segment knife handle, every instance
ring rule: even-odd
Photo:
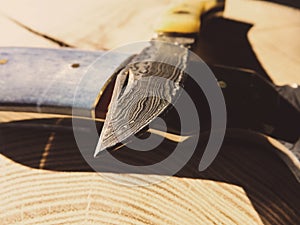
[[[155,32],[159,34],[162,33],[188,34],[194,34],[199,32],[201,23],[200,19],[203,14],[215,8],[222,7],[224,6],[224,0],[209,0],[205,1],[201,0],[182,0],[171,6],[166,11],[159,20],[155,27]]]
[[[4,47],[0,49],[0,79],[0,111],[34,112],[67,115],[71,115],[78,112],[77,116],[93,118],[96,105],[97,107],[97,117],[100,110],[105,115],[106,106],[103,101],[108,83],[112,79],[113,71],[117,69],[120,65],[132,55],[125,53],[110,54],[111,63],[103,65],[99,57],[104,56],[104,52],[98,51],[93,52],[89,51],[65,49],[14,48]],[[90,64],[99,67],[100,71],[91,68]],[[100,98],[101,102],[101,108],[98,103]]]

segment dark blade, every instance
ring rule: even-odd
[[[174,103],[181,93],[180,88],[187,75],[182,71],[185,69],[188,56],[188,49],[170,44],[156,41],[150,42],[150,46],[146,48],[129,63],[118,75],[116,81],[111,103],[101,134],[95,153],[95,157],[103,150],[113,146],[124,141],[141,130]]]

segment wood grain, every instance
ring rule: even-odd
[[[34,47],[42,47],[57,48],[58,46],[56,44],[44,39],[43,37],[40,37],[22,28],[7,18],[3,16],[0,13],[0,26],[3,31],[2,33],[1,31],[0,45],[3,46],[13,46]]]
[[[83,49],[109,49],[135,41],[148,40],[152,37],[154,25],[157,17],[171,1],[169,0],[147,0],[143,1],[135,0],[128,1],[124,0],[111,1],[109,0],[93,1],[89,3],[83,0],[67,0],[62,3],[58,0],[43,2],[36,0],[26,0],[20,5],[18,0],[1,2],[0,11],[6,17],[14,19],[35,30],[48,35],[76,47]]]
[[[119,181],[123,179],[142,180],[156,179],[154,174],[120,174],[112,173],[108,170],[98,174],[94,173],[85,162],[76,146],[72,132],[71,119],[54,118],[48,119],[47,124],[64,124],[64,128],[57,128],[42,126],[46,120],[38,119],[1,125],[2,146],[0,160],[1,180],[1,199],[0,212],[1,224],[84,224],[88,223],[95,224],[245,224],[296,224],[300,222],[297,213],[299,206],[299,184],[281,160],[273,152],[257,143],[238,142],[233,139],[228,139],[217,158],[209,169],[204,172],[197,172],[199,157],[195,156],[175,177],[166,176],[161,183],[140,187],[128,187],[110,180]],[[124,151],[118,152],[122,160],[129,160],[136,156]],[[44,160],[43,170],[40,169],[42,160]],[[197,154],[201,154],[201,148],[199,148]],[[48,155],[44,156],[47,149]]]

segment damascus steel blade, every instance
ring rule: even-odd
[[[140,131],[169,107],[180,96],[180,89],[187,75],[182,71],[185,69],[188,56],[188,49],[163,42],[154,41],[147,47],[130,62],[117,76],[111,103],[100,137],[94,156],[96,156],[103,150],[113,146],[125,140]]]
[[[73,101],[76,90],[79,83],[92,63],[105,53],[97,50],[93,52],[89,51],[53,49],[27,48],[0,48],[0,59],[2,60],[0,66],[0,110],[49,113],[72,115],[72,108],[75,108],[84,117],[91,117],[91,112],[94,108],[100,92],[103,87],[112,74],[103,72],[105,68],[98,68],[98,71],[94,71],[94,74],[85,80],[84,86],[80,89],[81,93],[77,96],[76,101]],[[104,66],[110,67],[121,64],[129,55],[123,54],[115,54],[111,60],[112,64]]]

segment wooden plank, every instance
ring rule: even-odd
[[[49,41],[30,32],[22,28],[7,18],[1,15],[0,16],[0,26],[2,31],[1,34],[0,42],[0,46],[12,46],[17,47],[15,46],[30,47],[44,47],[55,48],[59,47],[58,45]]]
[[[153,1],[148,0],[144,1],[133,0],[129,6],[125,0],[119,0],[111,1],[107,0],[87,2],[83,0],[77,0],[75,1],[67,0],[63,2],[56,0],[43,2],[36,0],[25,0],[21,3],[17,0],[1,2],[1,10],[3,14],[33,29],[79,48],[88,49],[109,49],[135,41],[148,40],[152,35],[153,28],[158,16],[172,1],[168,0],[161,1],[157,0]],[[257,56],[262,65],[276,84],[296,83],[300,83],[300,79],[298,73],[300,65],[299,61],[300,49],[298,38],[299,34],[299,27],[300,15],[299,10],[273,3],[260,1],[229,0],[226,2],[225,15],[226,17],[255,24],[250,31],[248,37]],[[18,43],[11,40],[8,35],[5,39],[1,38],[1,45],[28,45],[27,39],[19,38]],[[17,37],[21,36],[19,29],[14,36]],[[16,26],[12,24],[6,26],[10,29]],[[46,42],[44,46],[49,46]]]
[[[14,163],[1,155],[1,171],[5,171],[5,176],[1,176],[0,181],[6,186],[1,188],[0,195],[7,197],[1,198],[0,217],[3,224],[47,224],[51,223],[60,224],[152,224],[160,225],[177,224],[189,224],[193,225],[218,223],[235,224],[263,224],[257,212],[252,208],[251,203],[243,189],[239,186],[225,183],[199,179],[179,178],[170,178],[166,177],[166,181],[157,185],[132,188],[121,186],[91,172],[84,173],[76,172],[56,172],[41,170],[34,170]],[[127,175],[127,179],[151,179],[151,175],[140,175],[133,177]],[[117,174],[107,174],[113,178]]]
[[[300,84],[300,77],[299,73],[300,69],[300,44],[299,40],[300,30],[300,10],[293,8],[269,2],[261,1],[228,0],[227,0],[225,11],[225,16],[232,19],[249,23],[253,25],[248,34],[249,40],[261,64],[277,85],[296,83]]]
[[[61,1],[57,0],[51,1],[26,0],[21,3],[17,0],[5,1],[1,2],[1,11],[9,17],[14,19],[31,28],[82,49],[109,49],[135,41],[148,40],[152,37],[154,24],[157,17],[171,0],[144,0],[146,1],[134,0],[130,1],[130,5],[127,0],[116,0],[112,1],[108,0],[97,1],[71,0]]]
[[[37,119],[25,122],[1,125],[2,146],[0,160],[0,182],[1,186],[0,193],[1,200],[0,209],[0,218],[3,224],[34,224],[65,223],[76,224],[81,223],[112,224],[189,224],[193,225],[206,224],[298,224],[297,208],[299,209],[299,185],[284,163],[270,151],[263,148],[257,143],[237,143],[233,140],[228,140],[215,161],[207,171],[199,173],[197,169],[198,165],[196,156],[175,178],[162,175],[163,181],[154,185],[135,187],[125,186],[115,182],[127,180],[133,182],[144,180],[158,179],[155,174],[120,174],[112,173],[108,170],[98,174],[94,173],[85,162],[77,148],[71,129],[41,126],[45,122]],[[71,128],[71,119],[56,118],[48,120],[49,124],[62,124]],[[136,156],[129,154],[117,155],[123,160],[129,160]]]

